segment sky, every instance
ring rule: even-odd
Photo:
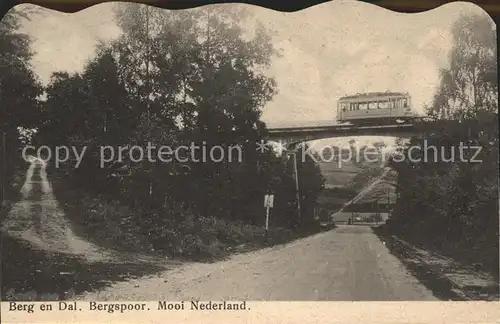
[[[336,101],[339,97],[360,92],[392,90],[410,93],[415,111],[422,114],[424,105],[430,102],[439,82],[438,69],[448,67],[448,55],[452,46],[450,30],[453,23],[461,14],[472,12],[488,15],[481,8],[471,3],[461,2],[451,3],[423,13],[413,14],[401,14],[369,4],[349,0],[329,2],[292,13],[284,13],[255,6],[237,4],[245,7],[273,33],[273,43],[281,52],[281,57],[273,59],[271,68],[265,73],[275,78],[279,92],[263,109],[262,120],[271,125],[287,125],[335,120],[336,114]],[[86,61],[94,55],[95,46],[99,40],[111,40],[121,32],[113,20],[113,3],[104,3],[73,14],[67,14],[41,8],[37,18],[25,23],[22,29],[34,39],[33,49],[36,53],[32,63],[42,82],[47,83],[54,71],[81,71]]]

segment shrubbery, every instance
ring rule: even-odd
[[[278,227],[272,227],[266,235],[263,225],[252,225],[236,220],[229,220],[213,216],[199,216],[181,206],[173,207],[162,212],[156,211],[149,214],[145,211],[135,210],[116,200],[107,200],[102,197],[91,195],[80,189],[73,189],[61,180],[53,180],[53,186],[57,197],[67,216],[72,222],[77,233],[91,239],[98,244],[114,249],[158,254],[197,260],[211,260],[226,256],[241,245],[243,249],[263,247],[272,244],[286,243],[303,235],[320,231],[320,227],[313,229],[311,224],[300,231]]]
[[[391,163],[398,173],[398,199],[391,221],[386,224],[392,231],[410,241],[449,255],[466,262],[480,263],[498,277],[499,238],[499,218],[498,193],[498,92],[496,40],[496,32],[489,17],[469,14],[460,18],[453,27],[454,46],[450,54],[450,67],[441,71],[441,83],[428,110],[428,114],[436,119],[432,124],[422,123],[417,126],[423,136],[413,138],[408,145],[422,148],[436,147],[437,151],[437,160],[432,149],[428,151],[428,161],[410,162],[407,151],[404,163]],[[461,161],[459,149],[460,145],[473,147],[462,151],[465,161]],[[477,147],[482,149],[476,156]],[[452,150],[456,155],[452,159]]]

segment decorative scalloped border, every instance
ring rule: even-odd
[[[309,7],[334,0],[238,0],[234,1],[214,0],[138,0],[129,2],[142,3],[165,9],[184,9],[198,7],[203,5],[233,2],[255,5],[274,10],[286,12],[292,12],[308,8]],[[2,16],[15,5],[23,3],[35,4],[50,9],[68,13],[73,13],[101,3],[110,2],[105,0],[17,0],[0,0],[0,13]],[[442,5],[459,1],[451,0],[359,0],[362,2],[370,3],[396,12],[417,13],[434,9]],[[466,2],[474,3],[479,6],[493,17],[500,16],[500,0],[470,0]]]

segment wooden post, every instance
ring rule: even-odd
[[[272,208],[274,203],[274,195],[272,194],[266,194],[264,197],[264,206],[266,209],[265,229],[265,234],[266,240],[268,239],[269,221],[270,208]]]
[[[266,234],[266,236],[269,228],[269,212],[270,208],[268,205],[266,208],[266,220],[265,224]]]

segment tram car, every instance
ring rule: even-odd
[[[366,124],[382,124],[394,122],[400,123],[410,121],[415,115],[411,103],[411,98],[408,93],[396,92],[373,92],[369,93],[363,93],[339,98],[337,105],[337,123]]]

